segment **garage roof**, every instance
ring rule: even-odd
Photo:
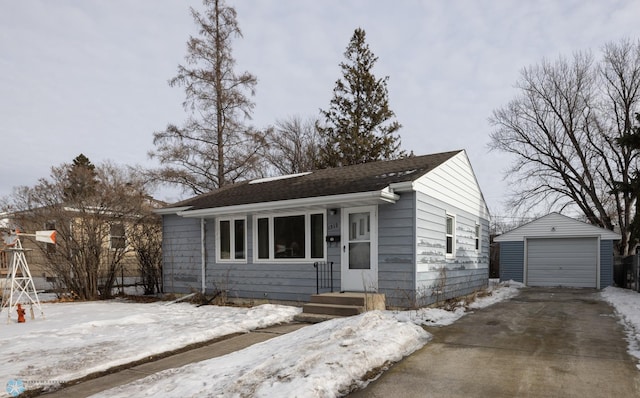
[[[582,237],[599,237],[604,240],[620,240],[621,236],[615,232],[576,220],[572,218],[554,212],[549,214],[496,237],[494,242],[522,241],[526,238],[555,238]]]

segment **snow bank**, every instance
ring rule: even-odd
[[[340,396],[356,388],[360,388],[367,384],[366,376],[373,370],[383,368],[392,362],[396,362],[420,348],[430,340],[431,335],[415,324],[396,320],[390,314],[380,311],[371,311],[355,317],[337,319],[313,325],[224,356],[161,372],[121,387],[103,392],[95,397],[125,398],[150,396],[177,397],[234,396],[271,397],[277,396],[330,397]]]
[[[621,322],[624,326],[627,334],[628,348],[629,353],[640,360],[640,294],[634,291],[630,290],[613,287],[607,287],[601,293],[602,297],[614,307],[621,320]],[[640,365],[636,366],[640,369]]]
[[[492,285],[487,291],[488,295],[476,298],[474,302],[469,305],[469,309],[478,309],[487,307],[494,304],[514,297],[519,294],[519,289],[523,288],[526,285],[511,280],[511,281],[502,282],[498,285]]]
[[[466,314],[466,310],[464,307],[464,302],[461,302],[459,306],[452,310],[446,310],[439,308],[422,308],[415,310],[397,312],[393,312],[393,316],[400,321],[409,322],[413,322],[419,325],[430,326],[444,326],[452,324]],[[513,281],[509,281],[498,284],[492,284],[486,291],[486,296],[478,297],[468,306],[469,309],[480,309],[511,298],[519,294],[519,289],[525,286],[521,283]]]
[[[301,309],[287,306],[266,305],[250,308],[207,306],[197,307],[187,303],[167,305],[163,303],[133,303],[114,300],[108,301],[73,303],[43,303],[44,318],[29,319],[23,324],[1,322],[0,327],[0,355],[3,359],[3,365],[0,369],[0,384],[10,379],[68,381],[147,357],[233,333],[245,332],[274,324],[290,322]],[[6,309],[0,315],[6,317]]]

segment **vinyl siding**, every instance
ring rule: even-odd
[[[217,287],[222,290],[227,290],[228,297],[238,298],[282,300],[300,302],[308,302],[311,294],[315,294],[316,290],[315,269],[312,263],[304,263],[286,264],[271,263],[267,264],[212,264],[207,267],[207,286],[212,288]]]
[[[416,192],[416,283],[415,306],[427,305],[439,300],[446,299],[471,293],[486,286],[488,282],[489,248],[489,220],[470,213],[454,205],[446,203],[422,192]],[[454,235],[455,257],[448,258],[445,253],[446,241],[446,219],[447,215],[455,216]],[[475,230],[476,224],[480,224],[480,251],[475,250]]]
[[[488,283],[488,269],[451,269],[443,268],[436,273],[422,273],[418,274],[418,285],[423,286],[422,290],[418,290],[417,304],[420,306],[428,305],[436,302],[466,295],[482,289],[486,287]]]
[[[162,244],[163,254],[163,284],[165,292],[182,293],[188,293],[194,290],[201,291],[200,220],[180,217],[176,215],[163,215],[163,240]]]
[[[216,262],[216,219],[207,219],[205,227],[206,267],[205,278],[205,285],[208,295],[216,289],[225,290],[229,297],[262,300],[282,300],[298,302],[308,302],[311,294],[316,294],[316,272],[312,261],[289,263],[267,262],[253,262],[253,216],[247,216],[247,262]],[[177,216],[163,216],[164,241],[163,239],[164,279],[166,292],[185,293],[201,290],[200,219],[185,218]],[[327,261],[334,261],[334,290],[340,290],[340,247],[335,245],[327,248]],[[329,222],[340,216],[326,214]]]
[[[600,289],[613,285],[613,262],[614,258],[613,253],[613,240],[600,240]]]
[[[415,219],[414,192],[401,193],[400,199],[394,204],[387,204],[378,206],[378,282],[379,292],[386,295],[388,305],[398,305],[408,296],[412,296],[415,288],[415,241]]]
[[[488,220],[490,218],[488,210],[471,165],[465,151],[463,151],[458,154],[422,177],[415,182],[416,191],[420,192],[427,193],[432,197],[442,202],[452,204],[462,211]]]
[[[500,242],[500,281],[507,281],[512,280],[517,282],[524,283],[524,241],[517,242]]]

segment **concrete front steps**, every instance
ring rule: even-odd
[[[301,322],[305,322],[316,323],[335,318],[357,315],[366,311],[375,310],[385,310],[385,295],[376,293],[352,292],[335,292],[312,295],[309,303],[305,304],[301,314],[296,315],[295,320]]]

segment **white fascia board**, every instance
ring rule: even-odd
[[[393,193],[386,189],[381,191],[365,192],[348,194],[314,197],[288,200],[269,202],[265,202],[194,210],[186,210],[176,213],[183,217],[208,217],[226,214],[249,213],[295,208],[315,206],[338,207],[347,207],[350,203],[366,201],[379,202],[395,203],[399,199],[399,195]]]
[[[414,181],[404,181],[406,182],[393,183],[389,185],[391,192],[410,192],[415,190],[414,183]]]
[[[160,215],[163,215],[178,214],[191,208],[193,206],[182,206],[184,207],[164,208],[156,209],[152,210],[152,212]]]

